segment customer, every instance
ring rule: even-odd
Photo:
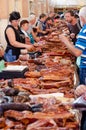
[[[66,12],[65,11],[64,17],[67,22],[68,27],[70,32],[70,36],[74,44],[75,44],[77,35],[79,32],[81,28],[81,26],[79,20],[76,16],[76,13],[74,11],[70,10]]]
[[[19,26],[20,14],[21,13],[14,11],[10,14],[9,20],[10,24],[6,27],[5,32],[5,38],[7,42],[7,47],[5,52],[4,59],[9,62],[10,62],[14,61],[18,59],[20,54],[20,49],[24,48],[31,51],[35,48],[31,45],[28,45],[24,43],[23,42],[22,37],[20,35],[20,30],[18,24]]]
[[[60,35],[60,38],[63,43],[69,48],[67,49],[70,49],[73,54],[77,57],[81,56],[79,57],[81,57],[80,59],[79,74],[80,80],[80,84],[85,84],[86,86],[86,6],[84,7],[82,7],[79,12],[80,22],[83,27],[78,35],[77,40],[75,44],[75,46],[71,44],[69,40],[64,35]],[[86,130],[86,112],[83,112],[82,115],[82,119],[81,124],[82,122],[81,126],[81,130]],[[78,91],[81,91],[82,93],[82,88]],[[83,90],[84,92],[84,89]]]
[[[77,40],[75,44],[75,46],[71,44],[69,40],[68,40],[66,36],[62,35],[60,35],[60,38],[63,43],[65,43],[65,44],[77,58],[78,57],[80,56],[81,57],[80,62],[80,67],[79,65],[80,71],[80,84],[86,84],[86,78],[85,80],[86,76],[86,72],[85,74],[86,68],[86,30],[85,32],[86,28],[86,15],[85,10],[86,12],[86,6],[82,8],[81,7],[79,14],[81,24],[83,27],[78,35]]]

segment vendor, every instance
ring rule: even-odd
[[[10,22],[9,25],[6,27],[5,32],[5,38],[7,42],[7,47],[5,52],[4,59],[9,62],[12,62],[18,59],[20,54],[20,49],[26,49],[30,51],[33,51],[34,49],[33,45],[28,45],[24,43],[20,34],[19,24],[20,18],[20,13],[16,11],[14,11],[10,14],[9,21]]]

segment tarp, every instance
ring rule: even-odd
[[[78,7],[85,6],[86,4],[86,0],[49,0],[50,7],[51,6],[60,8],[65,7]]]

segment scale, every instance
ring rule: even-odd
[[[0,79],[3,79],[1,78],[6,79],[20,78],[24,78],[24,73],[29,70],[28,67],[29,66],[15,65],[9,65],[3,69],[0,73]]]

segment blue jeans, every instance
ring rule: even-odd
[[[86,130],[86,111],[83,111],[82,113],[81,126],[80,130]]]
[[[16,60],[16,55],[14,55],[12,54],[12,50],[10,49],[9,48],[8,52],[5,52],[4,57],[5,61],[10,62],[12,62]]]
[[[80,83],[81,84],[85,84],[86,86],[86,68],[80,68],[79,71]],[[86,130],[86,111],[83,111],[82,113],[81,126],[80,130]]]
[[[81,84],[85,84],[86,86],[86,68],[80,68],[79,71],[80,83]]]

